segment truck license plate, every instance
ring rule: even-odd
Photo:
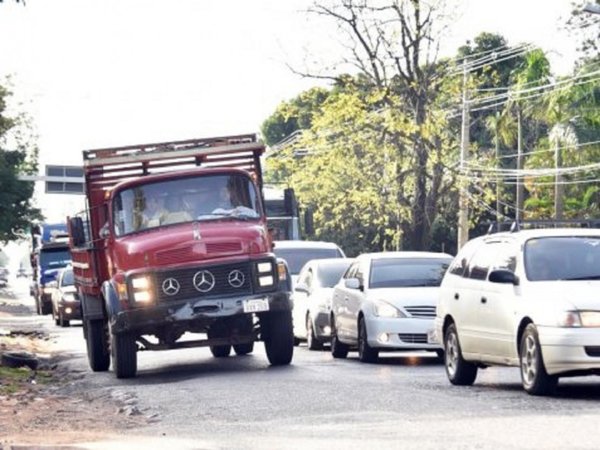
[[[246,313],[254,313],[258,312],[269,311],[269,303],[267,299],[254,299],[250,300],[243,300],[243,311]]]

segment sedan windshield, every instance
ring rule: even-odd
[[[256,190],[249,177],[239,174],[200,176],[158,182],[139,186],[119,192],[114,199],[114,224],[115,232],[118,236],[162,226],[195,221],[224,220],[254,220],[260,217],[259,203]]]
[[[524,257],[526,276],[529,281],[577,280],[589,280],[600,279],[600,237],[568,236],[566,237],[548,237],[531,239],[525,244]]]
[[[449,265],[452,260],[443,258],[381,258],[372,261],[369,286],[371,288],[421,287],[439,286],[446,271]]]

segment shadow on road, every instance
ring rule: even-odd
[[[167,363],[152,369],[145,369],[139,365],[137,377],[131,380],[119,380],[125,383],[147,385],[179,382],[194,378],[241,374],[246,377],[252,374],[260,373],[272,375],[282,373],[290,373],[295,370],[294,365],[274,367],[270,366],[265,356],[259,355],[232,356],[225,358],[213,358],[203,359],[202,355],[198,355],[198,361],[193,363]]]

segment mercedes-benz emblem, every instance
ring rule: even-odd
[[[240,287],[244,284],[245,278],[244,274],[239,270],[235,270],[231,271],[228,276],[228,281],[231,286],[235,288],[239,288]]]
[[[165,294],[169,296],[173,296],[177,294],[178,293],[180,289],[180,285],[178,281],[174,278],[168,278],[163,281],[162,285],[162,289]]]
[[[209,270],[203,270],[196,273],[193,278],[193,283],[195,288],[199,291],[203,293],[209,292],[214,288],[215,284],[215,279],[213,275]]]

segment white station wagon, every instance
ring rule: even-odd
[[[438,343],[431,342],[436,308],[441,280],[452,259],[450,255],[441,253],[419,252],[386,252],[360,255],[349,268],[334,289],[331,316],[331,351],[334,358],[345,358],[351,348],[357,347],[360,362],[376,362],[380,351],[409,350],[425,350],[434,351],[440,355],[442,351]]]
[[[529,394],[544,395],[553,393],[560,376],[600,374],[600,229],[531,229],[487,235],[468,242],[458,254],[446,274],[441,286],[441,296],[436,319],[436,334],[444,343],[446,372],[451,383],[458,385],[471,385],[475,380],[478,368],[490,365],[520,366],[523,387]]]

